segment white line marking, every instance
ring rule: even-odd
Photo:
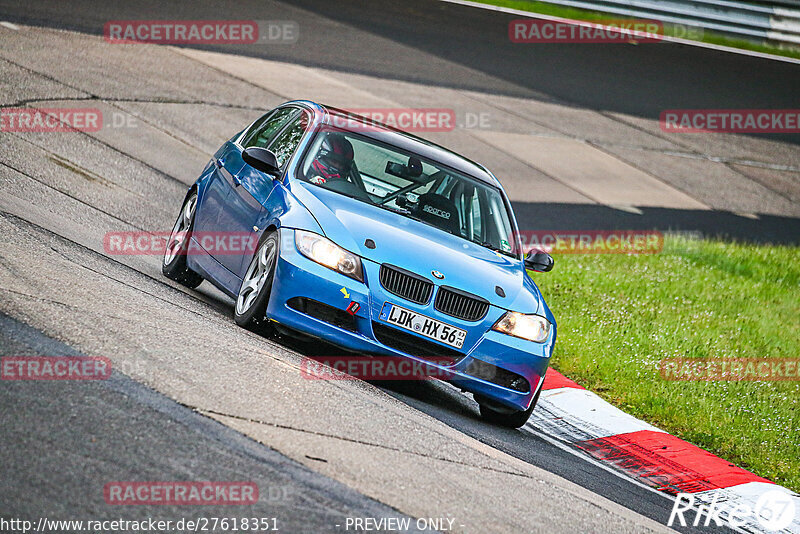
[[[605,401],[593,392],[583,389],[565,387],[543,391],[536,410],[532,414],[531,421],[549,434],[569,442],[583,441],[640,431],[664,432],[664,431],[628,414]]]
[[[635,206],[629,205],[624,205],[610,204],[609,207],[617,210],[633,214],[639,215],[643,215],[643,211]]]
[[[554,446],[615,476],[646,490],[672,501],[670,496],[651,487],[637,480],[630,477],[622,472],[614,470],[614,469],[589,456],[573,446],[556,438],[551,436],[540,430],[532,426],[532,421],[529,420],[520,430],[527,433],[540,438]],[[447,382],[442,383],[460,393],[466,397],[472,399],[470,394],[462,391],[455,386]]]
[[[558,21],[580,26],[598,26],[598,24],[587,21],[582,21],[547,15],[509,8],[484,4],[467,0],[440,0],[438,1],[454,4],[510,14],[525,17],[553,21]],[[661,41],[687,45],[743,55],[778,61],[800,64],[800,59],[741,49],[720,45],[669,36],[662,36]],[[609,31],[618,30],[620,29],[609,26],[603,26],[604,30]]]
[[[748,212],[738,212],[734,211],[733,213],[738,216],[754,220],[758,220],[761,218],[756,214]]]
[[[619,478],[635,485],[652,493],[662,496],[669,500],[673,500],[668,494],[659,491],[637,480],[632,478],[620,471],[615,470],[609,466],[591,457],[577,449],[572,445],[561,441],[531,426],[530,422],[520,429],[532,435],[540,438],[561,450],[566,452],[603,470]]]
[[[614,476],[649,492],[661,496],[674,505],[674,497],[645,484],[623,471],[618,470],[592,457],[572,444],[567,433],[562,436],[550,432],[554,429],[547,426],[540,428],[535,425],[542,422],[542,418],[536,419],[537,410],[534,410],[533,417],[519,430],[543,440],[557,448]],[[757,500],[759,496],[769,489],[778,489],[790,494],[797,502],[796,508],[800,511],[800,495],[780,486],[770,483],[751,482],[729,487],[703,491],[692,494],[700,500],[690,509],[696,513],[705,505],[709,503],[715,494],[720,494],[720,502],[747,503],[752,506]],[[590,411],[596,412],[598,406],[610,405],[615,413],[619,410],[589,391],[572,388],[558,388],[543,391],[539,402],[549,404],[555,398],[570,396],[570,390],[590,394],[583,401],[596,407]],[[726,526],[732,531],[742,534],[752,534],[756,532],[765,532],[759,524],[751,521],[745,529],[734,527],[726,522]],[[796,518],[790,527],[781,532],[788,534],[799,534],[800,519]],[[469,394],[446,382],[442,383],[469,398]],[[573,417],[572,423],[584,423],[589,427],[594,427],[592,423]],[[568,404],[573,406],[576,399],[569,399]],[[646,422],[640,421],[644,425],[650,426]],[[625,413],[628,418],[634,418]],[[548,409],[553,410],[552,404]],[[658,431],[662,430],[650,427]]]
[[[556,437],[551,436],[539,429],[533,427],[533,421],[529,420],[520,430],[533,436],[540,438],[559,449],[581,460],[593,465],[610,474],[649,492],[657,495],[667,500],[671,503],[674,503],[674,498],[670,495],[645,484],[642,482],[631,477],[624,472],[616,470],[608,465],[604,464],[567,442],[562,441]],[[752,534],[741,529],[728,526],[729,529],[740,534]],[[699,509],[699,505],[691,508],[695,512]],[[635,512],[635,509],[624,504],[623,505]],[[469,397],[468,393],[458,391],[464,395]],[[446,384],[456,389],[451,384]],[[551,472],[553,470],[545,469]]]
[[[540,438],[559,449],[581,460],[591,464],[612,475],[649,492],[658,495],[674,504],[674,498],[670,495],[645,484],[622,471],[618,471],[611,467],[590,456],[570,443],[562,440],[555,436],[548,435],[545,431],[533,426],[535,421],[531,418],[520,430],[533,436]],[[470,394],[461,390],[452,384],[442,381],[445,386],[466,397],[472,399]],[[732,531],[742,534],[752,534],[752,532],[743,530],[739,528],[725,525]],[[700,495],[714,491],[730,491],[737,486],[704,492],[694,494]],[[695,512],[699,510],[700,504],[691,508]],[[542,466],[542,470],[553,471]],[[771,486],[780,488],[780,486],[769,484]],[[628,508],[634,511],[634,509],[623,504]],[[740,487],[745,487],[749,484],[745,484]]]
[[[0,26],[2,26],[9,29],[17,31],[20,30],[20,27],[10,22],[4,21],[0,21]]]

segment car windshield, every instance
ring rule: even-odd
[[[299,171],[299,178],[318,186],[417,220],[495,251],[516,258],[509,213],[501,193],[497,188],[432,162],[351,132],[328,129],[320,131],[307,152]]]

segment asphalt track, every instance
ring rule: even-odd
[[[158,144],[119,148],[119,139],[55,141],[37,135],[4,135],[0,158],[5,192],[2,207],[3,244],[0,311],[36,327],[30,328],[3,317],[0,353],[115,353],[129,379],[119,374],[112,383],[76,390],[64,385],[32,390],[26,385],[3,386],[3,432],[4,467],[2,516],[52,514],[89,517],[98,514],[97,494],[85,490],[115,476],[208,479],[244,474],[266,486],[290,487],[292,497],[262,510],[286,518],[288,531],[319,531],[344,515],[379,516],[416,508],[402,497],[419,494],[399,486],[411,481],[389,468],[391,490],[371,485],[342,467],[353,450],[309,442],[306,436],[329,437],[332,428],[356,442],[381,441],[383,436],[408,431],[409,442],[426,441],[419,433],[432,428],[420,412],[494,449],[579,485],[599,504],[607,499],[664,525],[672,501],[610,473],[535,433],[500,430],[479,421],[474,403],[443,383],[396,384],[382,390],[404,404],[385,418],[383,400],[368,386],[347,393],[361,413],[343,409],[340,399],[320,399],[319,413],[300,407],[309,397],[257,384],[254,357],[293,362],[311,349],[284,340],[264,342],[234,328],[229,300],[204,285],[196,292],[180,291],[158,276],[156,261],[104,257],[97,235],[122,223],[138,229],[168,226],[186,185],[222,134],[198,131],[199,142],[172,160],[165,154],[140,155],[160,148]],[[641,45],[621,48],[561,46],[531,52],[503,40],[509,16],[434,2],[369,2],[369,10],[352,2],[271,4],[241,2],[234,13],[217,3],[170,4],[133,2],[127,4],[40,2],[28,7],[0,3],[0,20],[99,34],[109,19],[298,19],[304,35],[301,47],[206,47],[232,54],[257,57],[380,79],[489,94],[494,98],[530,98],[653,120],[663,108],[796,108],[800,77],[797,66],[679,45]],[[120,69],[114,74],[132,93],[119,98],[118,105],[182,141],[192,134],[192,125],[214,115],[207,128],[236,128],[270,105],[248,84],[187,73],[181,83],[199,85],[183,99],[199,102],[200,111],[188,113],[168,107],[180,100],[165,89],[158,112],[151,94],[135,95],[141,72],[118,58],[81,57],[67,73],[54,63],[49,72],[24,64],[26,47],[8,40],[3,56],[9,83],[4,86],[3,105],[83,97],[81,79],[94,79],[93,98],[101,105],[115,97],[113,81],[103,86],[102,69]],[[755,219],[736,215],[732,210],[694,210],[647,207],[638,216],[600,203],[543,203],[515,200],[519,218],[552,217],[544,227],[574,228],[649,227],[698,230],[763,241],[795,242],[799,236],[796,216],[763,214]],[[551,481],[529,499],[539,506],[554,505],[532,530],[607,530],[609,520],[553,495],[560,483]],[[783,150],[774,157],[795,177],[798,138],[782,135]],[[270,398],[265,409],[250,409],[233,390],[249,385],[254,389],[246,398]],[[185,342],[206,329],[211,333],[190,350],[161,339],[165,331]],[[61,173],[78,159],[87,184],[75,185]],[[153,84],[172,66],[153,59]],[[80,43],[92,57],[92,41],[67,35],[63,39]],[[223,111],[201,102],[241,102]],[[375,409],[374,427],[364,427],[366,409]],[[142,198],[132,204],[125,201],[125,187]],[[292,524],[296,506],[303,506],[302,524]],[[125,472],[102,464],[109,457],[125,467]],[[88,419],[81,408],[90,405],[99,417]],[[89,304],[74,286],[98,300]],[[254,420],[271,430],[257,433]],[[634,519],[630,531],[646,528]],[[86,450],[88,435],[98,443]],[[425,450],[421,462],[437,455]],[[501,498],[493,512],[503,515]],[[161,510],[172,517],[182,510]],[[289,397],[284,406],[276,395]]]
[[[635,128],[645,128],[635,120],[656,121],[664,109],[792,109],[797,107],[800,78],[799,65],[678,44],[642,43],[636,45],[588,46],[580,44],[518,45],[507,39],[507,24],[518,16],[430,0],[390,1],[344,1],[241,2],[231,5],[210,1],[165,4],[146,0],[117,3],[45,0],[23,7],[13,2],[0,2],[0,19],[101,34],[106,21],[133,19],[221,19],[292,20],[299,23],[302,37],[296,46],[200,45],[194,47],[406,82],[492,94],[497,106],[503,105],[500,97],[525,98],[592,110],[615,121],[625,115]],[[663,154],[694,159],[693,166],[655,155],[645,142],[643,152],[626,152],[626,146],[636,142],[630,138],[602,149],[700,199],[714,211],[642,205],[635,215],[603,205],[565,202],[549,197],[536,201],[514,199],[521,228],[580,229],[656,229],[692,232],[758,242],[795,243],[800,239],[798,216],[800,157],[800,134],[773,133],[676,139]],[[585,123],[572,132],[567,117],[562,131],[558,125],[549,125],[553,130],[593,142],[609,124]],[[763,151],[753,150],[758,139],[774,144]],[[753,197],[754,202],[743,202],[743,196]]]
[[[797,105],[800,76],[797,64],[778,62],[681,45],[655,43],[621,47],[560,45],[533,49],[508,42],[507,24],[517,16],[425,0],[395,2],[390,0],[321,2],[306,0],[279,3],[247,1],[231,4],[209,1],[174,3],[140,0],[121,3],[44,1],[23,7],[13,2],[0,2],[0,16],[7,20],[101,34],[106,21],[121,19],[255,19],[296,20],[301,24],[302,46],[270,47],[255,51],[250,45],[220,45],[213,48],[237,53],[400,80],[519,96],[538,96],[591,108],[655,118],[666,108],[790,108]],[[443,71],[437,63],[418,61],[425,54],[459,66]],[[396,55],[391,48],[402,45],[418,51],[418,55]],[[800,136],[785,136],[797,145]]]
[[[3,384],[0,394],[3,406],[14,408],[14,417],[3,417],[4,439],[0,459],[5,467],[0,490],[3,496],[2,518],[66,517],[99,520],[118,519],[120,512],[104,503],[102,480],[142,480],[223,480],[256,482],[263,497],[237,517],[280,518],[278,528],[290,532],[324,531],[352,516],[403,518],[395,511],[310,470],[216,422],[202,416],[117,372],[109,381],[89,381],[79,386],[54,381],[42,387],[21,382]],[[79,352],[5,316],[0,314],[0,354],[82,356]],[[174,520],[232,516],[225,506],[210,506],[199,512],[184,507],[143,505],[125,510],[125,519],[141,522],[150,518]]]

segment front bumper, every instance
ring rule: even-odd
[[[440,313],[433,308],[433,297],[428,305],[418,305],[386,292],[380,285],[378,273],[380,265],[362,258],[365,283],[354,280],[313,262],[296,251],[293,229],[281,229],[280,253],[267,312],[269,318],[292,329],[321,339],[356,353],[403,357],[424,363],[439,370],[448,377],[448,381],[463,389],[515,410],[524,410],[529,407],[543,380],[555,340],[555,327],[546,343],[534,343],[489,330],[505,311],[491,305],[485,319],[478,322],[468,322]],[[468,331],[465,341],[454,364],[438,365],[425,358],[413,355],[378,341],[372,323],[391,326],[379,319],[382,306],[387,301]],[[299,299],[306,299],[343,311],[354,302],[360,306],[348,323],[333,320],[321,320],[320,315],[301,311],[296,304]],[[500,369],[500,375],[519,375],[528,382],[523,391],[500,385],[496,376],[492,379],[484,372],[493,366]],[[443,353],[454,354],[446,346],[408,332],[399,331],[407,336],[418,339],[420,344],[440,346]]]

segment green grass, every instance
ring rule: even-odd
[[[669,357],[754,358],[797,358],[800,353],[800,248],[726,243],[666,236],[664,252],[656,255],[558,255],[552,273],[532,273],[555,315],[559,329],[552,366],[625,411],[779,484],[800,492],[800,382],[679,382],[662,380],[657,369],[660,359]]]
[[[607,20],[616,20],[633,19],[629,17],[563,6],[532,0],[479,0],[481,3],[559,17],[593,22]],[[740,39],[721,33],[708,30],[704,30],[700,39],[694,39],[702,42],[793,58],[800,59],[800,48],[781,48],[765,43],[756,42],[744,39]],[[664,24],[664,34],[668,36],[685,37],[684,32],[679,26]]]

